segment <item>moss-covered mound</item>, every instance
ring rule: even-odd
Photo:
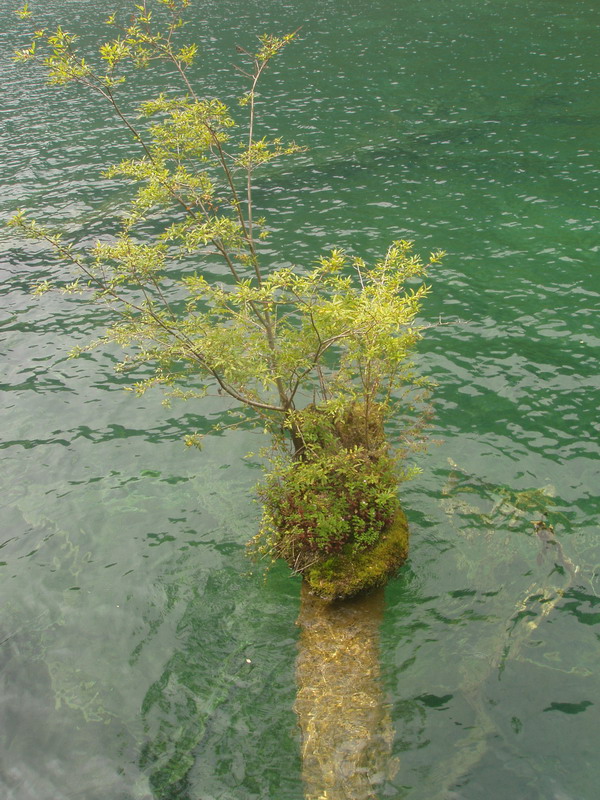
[[[286,561],[294,572],[302,574],[312,593],[327,600],[348,598],[384,584],[405,560],[408,552],[408,526],[398,500],[399,475],[396,460],[389,455],[383,428],[383,415],[380,406],[353,403],[344,408],[331,410],[310,407],[294,414],[292,421],[296,451],[293,459],[277,463],[258,492],[264,504],[260,532],[249,545],[252,553]]]
[[[388,525],[372,548],[356,552],[352,548],[347,552],[333,556],[305,570],[303,576],[311,592],[326,600],[345,599],[385,584],[389,579],[405,561],[408,553],[409,535],[407,519],[402,510],[398,510],[392,522]]]

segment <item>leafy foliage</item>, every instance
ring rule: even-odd
[[[117,369],[132,375],[131,390],[139,394],[159,384],[169,397],[200,398],[212,393],[229,396],[232,425],[259,424],[287,454],[287,460],[273,462],[273,472],[262,491],[265,508],[261,546],[301,571],[316,560],[351,548],[357,552],[373,545],[397,510],[395,465],[384,442],[383,423],[392,415],[403,422],[395,453],[402,456],[421,441],[425,418],[421,401],[430,384],[415,371],[410,355],[423,332],[416,319],[429,289],[422,281],[427,266],[404,239],[396,241],[372,264],[336,249],[311,264],[282,265],[261,243],[269,234],[268,221],[257,213],[254,201],[255,174],[276,159],[291,157],[301,149],[294,143],[258,135],[258,84],[270,63],[295,36],[261,35],[256,53],[238,47],[245,64],[238,68],[249,87],[239,99],[241,122],[221,100],[197,93],[193,79],[197,45],[178,41],[188,0],[141,0],[121,27],[115,14],[106,22],[118,35],[90,55],[78,52],[76,37],[59,27],[54,31],[36,30],[30,47],[17,52],[17,61],[41,60],[50,84],[71,84],[92,91],[107,101],[139,147],[139,156],[109,167],[104,175],[131,185],[132,195],[118,232],[88,247],[72,243],[18,211],[10,223],[25,235],[48,243],[78,273],[75,280],[50,274],[34,290],[40,295],[52,288],[110,307],[114,321],[99,339],[72,351],[72,355],[114,342],[126,352]],[[154,62],[161,62],[173,80],[159,96],[139,104],[137,118],[130,118],[119,100],[121,86]],[[185,443],[199,445],[199,436],[191,434]],[[32,13],[24,6],[18,15],[27,20]],[[443,253],[432,253],[428,264],[436,263]]]
[[[97,54],[80,54],[76,37],[59,27],[54,31],[36,30],[30,47],[17,52],[17,61],[41,60],[50,84],[72,84],[94,92],[106,100],[140,147],[140,155],[108,168],[105,176],[132,184],[132,198],[118,233],[86,249],[29,219],[21,210],[10,223],[25,235],[48,242],[60,258],[76,268],[76,280],[51,273],[35,288],[39,295],[52,288],[112,307],[115,321],[100,338],[72,354],[114,341],[126,351],[118,368],[132,374],[132,390],[141,394],[153,385],[163,385],[169,395],[188,398],[215,392],[232,397],[235,424],[250,421],[276,433],[290,428],[289,416],[308,403],[348,406],[359,399],[367,417],[375,401],[390,409],[399,398],[396,390],[422,384],[414,375],[408,355],[422,334],[415,320],[428,287],[406,288],[406,282],[423,277],[425,266],[405,240],[396,242],[372,265],[336,250],[313,263],[273,268],[259,246],[269,232],[266,219],[256,216],[253,197],[254,173],[272,161],[299,152],[297,144],[257,136],[257,84],[272,60],[295,36],[260,36],[257,53],[238,48],[246,63],[240,70],[250,85],[239,101],[247,117],[237,124],[229,108],[218,99],[199,96],[192,83],[197,45],[178,42],[186,0],[143,0],[121,27],[115,14],[106,23],[119,34],[99,47]],[[156,98],[140,103],[138,119],[129,119],[120,102],[119,87],[136,76],[134,71],[160,61],[167,67],[174,84]],[[214,278],[218,260],[226,266],[227,276]],[[18,15],[27,20],[32,12],[25,6]]]

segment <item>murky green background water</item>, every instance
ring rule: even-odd
[[[275,170],[257,193],[278,233],[284,259],[307,261],[334,244],[373,257],[399,236],[414,238],[422,249],[445,248],[450,256],[433,275],[428,317],[467,320],[469,325],[435,328],[422,348],[423,366],[438,379],[436,433],[444,442],[420,460],[424,475],[402,490],[413,533],[410,563],[388,589],[380,653],[400,769],[382,786],[380,798],[489,800],[592,800],[597,797],[599,708],[598,643],[600,628],[598,513],[598,209],[598,5],[592,0],[487,0],[396,2],[223,0],[195,3],[191,32],[205,43],[208,83],[225,96],[240,93],[240,82],[229,69],[235,43],[249,44],[260,31],[287,32],[303,24],[302,41],[290,48],[263,86],[276,101],[263,124],[311,148],[305,158]],[[278,568],[264,581],[245,560],[244,543],[255,532],[258,510],[251,495],[259,467],[240,458],[259,444],[257,434],[234,433],[210,440],[201,454],[184,451],[180,437],[205,425],[194,404],[163,409],[158,395],[135,399],[123,392],[110,352],[66,362],[67,348],[100,330],[104,316],[55,297],[36,302],[27,287],[51,268],[45,252],[0,238],[2,283],[2,526],[0,532],[0,788],[7,800],[166,800],[301,800],[299,739],[293,711],[299,584]],[[34,73],[11,66],[8,53],[23,42],[8,0],[0,12],[3,215],[22,205],[91,239],[109,224],[114,188],[96,185],[100,167],[125,155],[131,146],[96,102],[67,93],[49,94]],[[113,1],[47,0],[40,16],[63,21],[93,39]],[[561,546],[543,547],[531,524],[547,508]],[[159,785],[171,767],[184,779],[162,792]]]

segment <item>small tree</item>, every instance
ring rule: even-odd
[[[71,281],[43,280],[34,291],[40,295],[53,287],[110,307],[115,320],[98,340],[74,349],[72,354],[114,342],[126,351],[117,369],[132,374],[132,390],[139,394],[158,384],[172,397],[201,398],[215,390],[235,401],[229,411],[234,425],[260,425],[270,433],[280,453],[262,492],[265,508],[262,545],[300,571],[334,553],[373,546],[397,509],[393,466],[383,434],[383,423],[393,415],[405,421],[395,455],[403,456],[421,437],[424,417],[415,407],[428,383],[416,374],[409,356],[423,332],[416,319],[428,287],[407,288],[407,280],[422,277],[426,267],[407,241],[395,241],[374,265],[335,249],[312,264],[273,268],[260,248],[270,229],[254,203],[255,176],[271,162],[300,152],[300,146],[257,134],[257,85],[271,62],[296,35],[260,35],[257,53],[238,48],[245,65],[237,68],[249,85],[239,101],[246,117],[238,124],[224,102],[200,95],[192,81],[197,45],[177,43],[183,13],[191,0],[140,0],[122,26],[114,14],[106,23],[118,33],[88,58],[78,51],[76,37],[62,29],[36,31],[30,46],[16,54],[17,61],[40,60],[52,85],[72,84],[101,96],[139,146],[139,156],[110,167],[105,174],[132,185],[132,196],[118,234],[85,249],[18,212],[10,223],[27,236],[47,242],[78,274]],[[159,63],[166,65],[173,82],[170,90],[140,104],[138,118],[129,117],[120,101],[120,88],[139,70]],[[345,501],[338,504],[332,519],[327,498],[344,486]],[[212,268],[217,260],[226,267],[227,277],[216,279]],[[26,4],[17,14],[26,20],[32,15]],[[198,436],[189,435],[187,444],[198,444]],[[433,253],[428,263],[435,263],[442,254]]]

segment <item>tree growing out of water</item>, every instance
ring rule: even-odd
[[[111,15],[106,22],[114,36],[89,55],[79,51],[77,37],[62,28],[35,31],[30,45],[16,54],[17,61],[41,63],[51,86],[71,85],[95,94],[106,103],[137,145],[137,156],[108,167],[104,176],[130,186],[130,199],[117,231],[88,247],[69,240],[19,211],[9,223],[25,235],[47,243],[70,272],[58,267],[34,289],[40,295],[53,288],[111,309],[113,322],[97,340],[73,350],[72,355],[116,342],[125,352],[117,368],[131,377],[131,390],[140,395],[156,385],[164,388],[168,397],[197,401],[216,392],[230,401],[224,409],[234,426],[262,426],[275,443],[269,474],[261,492],[265,512],[257,549],[287,560],[294,569],[307,575],[317,566],[331,571],[335,556],[357,558],[381,543],[385,529],[398,514],[397,482],[410,474],[404,458],[422,439],[425,417],[420,402],[429,385],[417,372],[410,357],[424,330],[416,319],[429,288],[422,281],[426,266],[406,240],[394,241],[373,264],[335,249],[312,262],[282,266],[269,238],[269,223],[255,201],[255,183],[273,163],[301,152],[299,145],[261,134],[259,83],[273,61],[296,35],[259,35],[256,51],[237,48],[243,65],[236,67],[246,83],[236,114],[222,101],[195,88],[197,44],[181,43],[182,15],[191,0],[140,0],[125,16]],[[129,115],[121,98],[123,85],[134,81],[137,70],[161,68],[161,82],[169,74],[169,87],[152,99],[139,100],[138,116]],[[390,449],[382,425],[393,416],[402,430]],[[27,4],[17,14],[26,21],[32,16]],[[187,444],[198,444],[199,437],[191,432]],[[442,253],[433,253],[428,264],[437,263]]]

